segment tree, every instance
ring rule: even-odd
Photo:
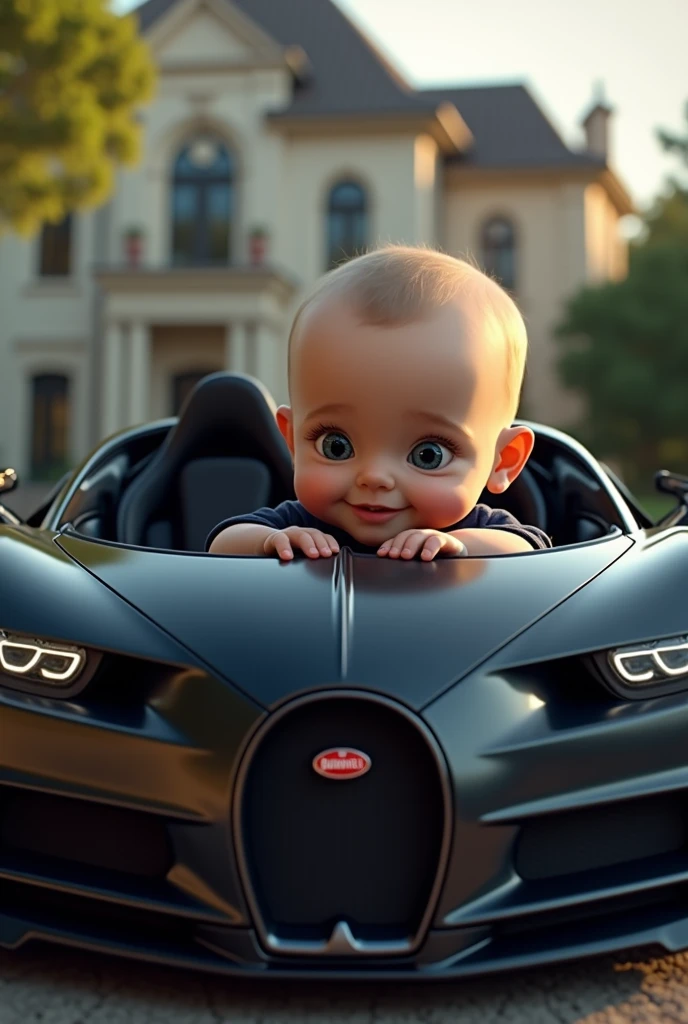
[[[645,218],[645,227],[640,244],[635,249],[658,245],[682,245],[688,247],[688,190],[681,187],[678,183],[674,182],[670,187],[668,194],[659,197]]]
[[[598,455],[620,459],[626,479],[635,484],[650,481],[652,472],[660,468],[688,470],[688,246],[652,244],[639,250],[633,255],[627,279],[580,291],[571,301],[559,333],[567,344],[559,365],[564,384],[584,394],[587,406],[585,419],[576,432]]]
[[[136,109],[153,95],[155,72],[147,47],[138,37],[136,19],[114,15],[103,0],[0,0],[0,233],[11,229],[32,235],[44,221],[60,221],[69,211],[94,206],[106,200],[113,187],[116,166],[135,163],[139,155],[140,127],[136,120]]]
[[[686,136],[676,135],[663,129],[658,129],[657,136],[661,145],[665,151],[670,152],[677,153],[688,168],[688,101],[684,106],[684,118],[686,122]]]
[[[659,197],[645,218],[646,231],[643,236],[642,244],[655,244],[676,243],[688,246],[688,188],[675,178],[670,176],[668,193]],[[688,169],[688,102],[683,109],[686,123],[686,136],[677,135],[662,129],[657,130],[658,139],[664,151],[677,154]]]
[[[652,472],[662,467],[688,472],[688,190],[673,180],[668,193],[658,198],[646,217],[642,239],[631,247],[627,279],[582,289],[568,304],[564,318],[557,331],[564,348],[558,365],[563,384],[582,394],[586,408],[584,420],[575,429],[581,440],[602,456],[619,460],[629,483],[648,486]],[[679,152],[688,161],[688,133],[685,139],[661,131],[658,137],[667,150]]]

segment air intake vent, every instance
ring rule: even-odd
[[[87,801],[22,790],[9,790],[0,797],[0,852],[32,854],[78,865],[88,865],[137,876],[164,878],[171,864],[171,853],[164,823],[159,819],[140,812],[97,804]]]
[[[516,850],[516,870],[524,880],[545,879],[623,864],[677,851],[688,846],[688,804],[685,798],[676,795],[628,800],[618,804],[556,814],[526,823],[522,828]]]

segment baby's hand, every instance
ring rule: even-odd
[[[428,561],[433,559],[441,552],[445,555],[462,555],[466,553],[465,545],[452,534],[430,529],[411,529],[402,532],[382,544],[376,553],[383,557],[411,559],[419,554],[422,560]]]
[[[264,552],[269,555],[273,554],[283,560],[291,560],[294,556],[294,548],[303,551],[309,558],[328,557],[339,551],[339,546],[336,540],[331,536],[315,529],[291,526],[281,530],[275,531],[268,535],[264,543]]]

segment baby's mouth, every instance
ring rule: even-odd
[[[397,515],[404,508],[393,508],[381,505],[367,504],[351,504],[351,508],[358,517],[368,522],[385,522]]]

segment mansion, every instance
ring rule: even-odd
[[[562,392],[557,380],[554,332],[568,298],[584,284],[624,275],[627,255],[617,225],[633,204],[608,160],[609,107],[596,102],[583,123],[581,149],[568,148],[524,85],[414,90],[331,0],[148,0],[133,13],[160,69],[157,97],[140,115],[144,128],[143,156],[137,168],[119,172],[112,200],[96,211],[71,216],[30,241],[9,237],[0,240],[0,467],[12,464],[25,479],[51,481],[80,459],[104,436],[137,422],[173,415],[200,376],[226,367],[261,379],[279,402],[286,399],[286,344],[291,318],[307,287],[342,259],[384,242],[425,243],[477,261],[512,292],[527,321],[530,349],[523,413],[532,419],[564,427],[577,412],[575,396]]]

